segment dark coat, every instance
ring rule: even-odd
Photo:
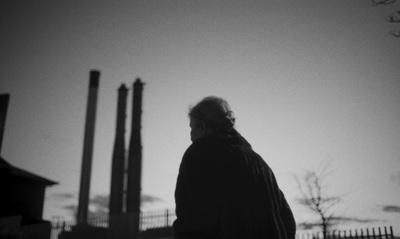
[[[295,221],[290,208],[282,192],[279,188],[273,172],[261,157],[253,151],[249,143],[234,129],[216,131],[215,132],[198,139],[188,148],[184,155],[181,163],[175,192],[176,210],[177,220],[173,223],[175,239],[259,239],[295,239]]]

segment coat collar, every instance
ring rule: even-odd
[[[194,141],[192,144],[193,145],[201,144],[203,142],[214,142],[212,141],[219,142],[224,142],[229,144],[233,144],[246,146],[251,148],[251,146],[245,138],[241,136],[241,135],[236,129],[232,128],[222,128],[224,129],[219,129],[207,135],[201,137]]]

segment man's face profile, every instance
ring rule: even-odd
[[[190,130],[191,141],[193,142],[204,135],[204,128],[201,123],[197,120],[191,117],[190,118],[190,124],[191,132]]]

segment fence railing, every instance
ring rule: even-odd
[[[175,210],[167,209],[166,210],[150,211],[146,212],[142,212],[140,216],[140,222],[139,229],[143,232],[151,229],[155,229],[171,227],[174,220],[176,219]],[[51,239],[59,239],[60,233],[65,232],[71,232],[72,230],[78,224],[74,221],[52,221]],[[109,228],[110,218],[108,217],[99,217],[101,218],[89,219],[87,225],[98,228]],[[120,216],[113,217],[115,227],[125,227],[129,219],[130,216],[122,215]]]
[[[360,229],[348,230],[335,230],[328,232],[325,239],[394,239],[393,229],[391,225],[388,232],[387,227],[383,227],[383,231],[380,226],[377,229],[373,228]],[[305,233],[297,234],[296,237],[298,239],[324,239],[323,232],[314,232],[312,233]]]
[[[334,230],[327,233],[326,238],[324,237],[322,232],[298,232],[296,239],[395,239],[392,226],[388,227],[390,228],[384,227],[348,230]],[[160,210],[154,211],[142,212],[140,216],[140,226],[139,228],[144,238],[151,238],[151,234],[154,232],[159,232],[163,233],[163,231],[157,229],[171,229],[173,223],[176,218],[175,210]],[[52,222],[51,239],[60,239],[59,237],[60,233],[72,231],[73,227],[77,226],[76,222],[72,221],[68,222],[64,221],[58,221],[56,222]],[[99,229],[108,230],[110,221],[108,217],[103,218],[97,218],[88,221],[88,225]],[[114,222],[117,226],[124,227],[127,223],[126,216],[117,217],[117,218]],[[171,230],[166,230],[167,234],[170,234]]]
[[[142,213],[141,216],[140,225],[140,229],[143,231],[149,229],[158,228],[171,227],[175,219],[176,219],[175,210],[171,210],[167,209],[168,210],[151,211]]]

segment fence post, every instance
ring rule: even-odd
[[[165,227],[168,227],[169,223],[169,211],[170,210],[166,209],[165,214],[165,219],[166,217],[165,223]]]
[[[373,235],[373,239],[376,239],[375,228],[372,228]]]
[[[390,231],[391,239],[395,238],[394,237],[393,233],[393,229],[391,225],[390,227]]]
[[[144,217],[143,213],[141,210],[139,213],[139,231],[143,231]]]

